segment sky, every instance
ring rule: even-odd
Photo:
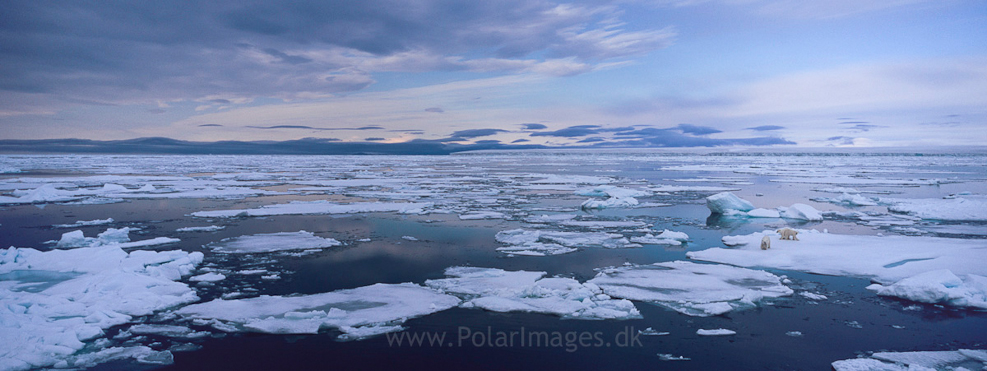
[[[980,0],[754,0],[476,1],[441,0],[295,1],[7,1],[0,2],[0,139],[45,139],[72,138],[104,140],[162,137],[188,141],[282,141],[310,138],[336,142],[401,143],[405,142],[572,147],[681,147],[736,146],[875,147],[984,145],[987,135],[987,2]]]

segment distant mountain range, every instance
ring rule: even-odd
[[[346,142],[330,139],[311,138],[283,141],[231,141],[201,142],[185,141],[159,137],[102,141],[83,139],[5,140],[0,140],[0,153],[62,153],[121,154],[287,154],[310,155],[442,155],[465,151],[499,149],[533,149],[548,148],[540,145],[508,145],[497,142],[489,142],[466,145],[426,140],[416,140],[400,143]]]

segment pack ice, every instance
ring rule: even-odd
[[[607,295],[638,301],[652,302],[687,315],[704,317],[723,314],[736,309],[753,307],[766,298],[774,298],[792,295],[794,291],[782,284],[780,277],[767,272],[723,265],[709,264],[700,264],[683,261],[675,261],[644,265],[635,265],[605,269],[587,283],[598,285]]]
[[[965,195],[960,197],[942,198],[909,199],[891,198],[880,198],[879,202],[884,205],[888,205],[888,211],[904,214],[930,220],[959,221],[987,221],[987,197],[974,195]]]
[[[284,215],[341,214],[384,212],[397,212],[409,214],[423,213],[425,208],[431,207],[432,203],[398,203],[370,202],[346,204],[341,204],[321,200],[317,201],[295,201],[285,204],[266,205],[256,209],[241,209],[193,212],[191,216],[208,218],[215,217],[264,216]]]
[[[60,239],[56,243],[55,248],[62,248],[95,247],[95,246],[112,245],[122,248],[131,248],[142,247],[179,242],[179,239],[166,237],[159,237],[147,240],[131,241],[129,236],[130,228],[125,227],[120,229],[110,228],[94,237],[85,237],[83,232],[79,230],[63,233]]]
[[[187,284],[174,282],[190,274],[203,259],[203,254],[198,252],[170,251],[157,252],[140,250],[127,253],[117,244],[100,246],[42,252],[34,249],[13,247],[0,251],[0,325],[0,338],[4,344],[0,349],[0,369],[11,370],[57,366],[62,367],[83,366],[102,357],[120,356],[121,351],[131,358],[165,356],[149,349],[145,353],[135,349],[113,351],[89,347],[85,350],[96,353],[76,354],[90,341],[101,337],[107,328],[132,321],[133,317],[150,315],[155,312],[200,300]]]
[[[959,349],[954,351],[925,351],[903,352],[876,352],[867,357],[836,361],[831,364],[834,370],[839,371],[905,371],[960,370],[983,370],[987,361],[987,350],[981,350]]]
[[[780,241],[775,231],[765,231],[739,236],[724,236],[722,242],[731,248],[715,248],[687,253],[688,258],[747,267],[761,267],[796,270],[819,274],[867,278],[879,284],[868,287],[881,295],[896,296],[915,301],[979,308],[984,308],[987,301],[987,280],[982,276],[987,275],[987,267],[982,262],[987,261],[987,241],[981,240],[926,237],[846,235],[825,233],[814,230],[799,230],[799,241]],[[774,239],[770,250],[764,251],[758,248],[763,235]]]
[[[493,268],[465,267],[450,267],[445,270],[445,274],[451,278],[429,280],[424,283],[434,289],[461,297],[465,301],[459,306],[467,308],[480,308],[497,312],[529,312],[553,314],[566,318],[579,319],[617,319],[640,318],[640,314],[631,301],[619,299],[614,299],[604,293],[594,284],[582,283],[570,278],[544,277],[547,272],[509,271]]]
[[[190,305],[177,310],[176,314],[225,331],[243,331],[280,334],[316,334],[322,329],[335,328],[341,331],[340,340],[353,340],[405,329],[401,325],[408,319],[446,310],[459,304],[459,299],[415,284],[405,283],[401,284],[376,284],[357,288],[303,296],[261,296],[252,298],[232,300],[218,299],[203,303]]]
[[[794,204],[789,207],[779,207],[775,209],[771,209],[755,208],[752,203],[737,196],[729,192],[722,192],[706,198],[707,206],[712,213],[740,217],[765,218],[781,218],[814,221],[822,221],[823,217],[819,211],[811,206],[805,204],[799,203]]]
[[[601,232],[573,232],[515,229],[498,232],[495,237],[496,241],[510,245],[496,249],[501,252],[520,255],[542,256],[563,254],[573,252],[582,247],[594,247],[615,248],[640,247],[641,245],[632,243],[621,234]]]
[[[302,230],[297,232],[284,232],[249,235],[230,238],[226,238],[218,242],[207,245],[216,252],[240,254],[245,253],[261,253],[279,251],[316,249],[342,245],[335,239],[315,236],[314,233]]]

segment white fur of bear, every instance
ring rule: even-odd
[[[775,232],[781,235],[780,239],[783,240],[793,240],[798,241],[797,235],[798,231],[787,227],[778,230]]]
[[[762,237],[761,244],[761,248],[762,250],[766,250],[770,248],[770,238],[766,235]]]

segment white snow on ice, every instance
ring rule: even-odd
[[[508,271],[492,268],[462,267],[446,268],[445,274],[451,278],[429,280],[424,284],[442,292],[462,297],[464,301],[461,306],[467,308],[475,307],[498,312],[530,312],[554,314],[564,318],[581,319],[615,319],[640,318],[640,313],[630,301],[612,298],[604,293],[595,285],[588,283],[582,283],[570,278],[558,278],[544,277],[546,272]]]
[[[711,316],[723,314],[733,310],[754,307],[764,299],[792,295],[793,291],[781,283],[781,277],[766,272],[717,264],[700,264],[683,261],[674,261],[644,265],[635,265],[605,269],[587,283],[597,284],[606,293],[612,296],[631,300],[652,302],[690,316]]]
[[[315,236],[313,232],[303,231],[294,232],[283,232],[248,235],[223,239],[223,240],[205,245],[217,252],[237,254],[252,253],[263,253],[279,251],[317,249],[336,246],[340,246],[341,242],[334,239]]]

